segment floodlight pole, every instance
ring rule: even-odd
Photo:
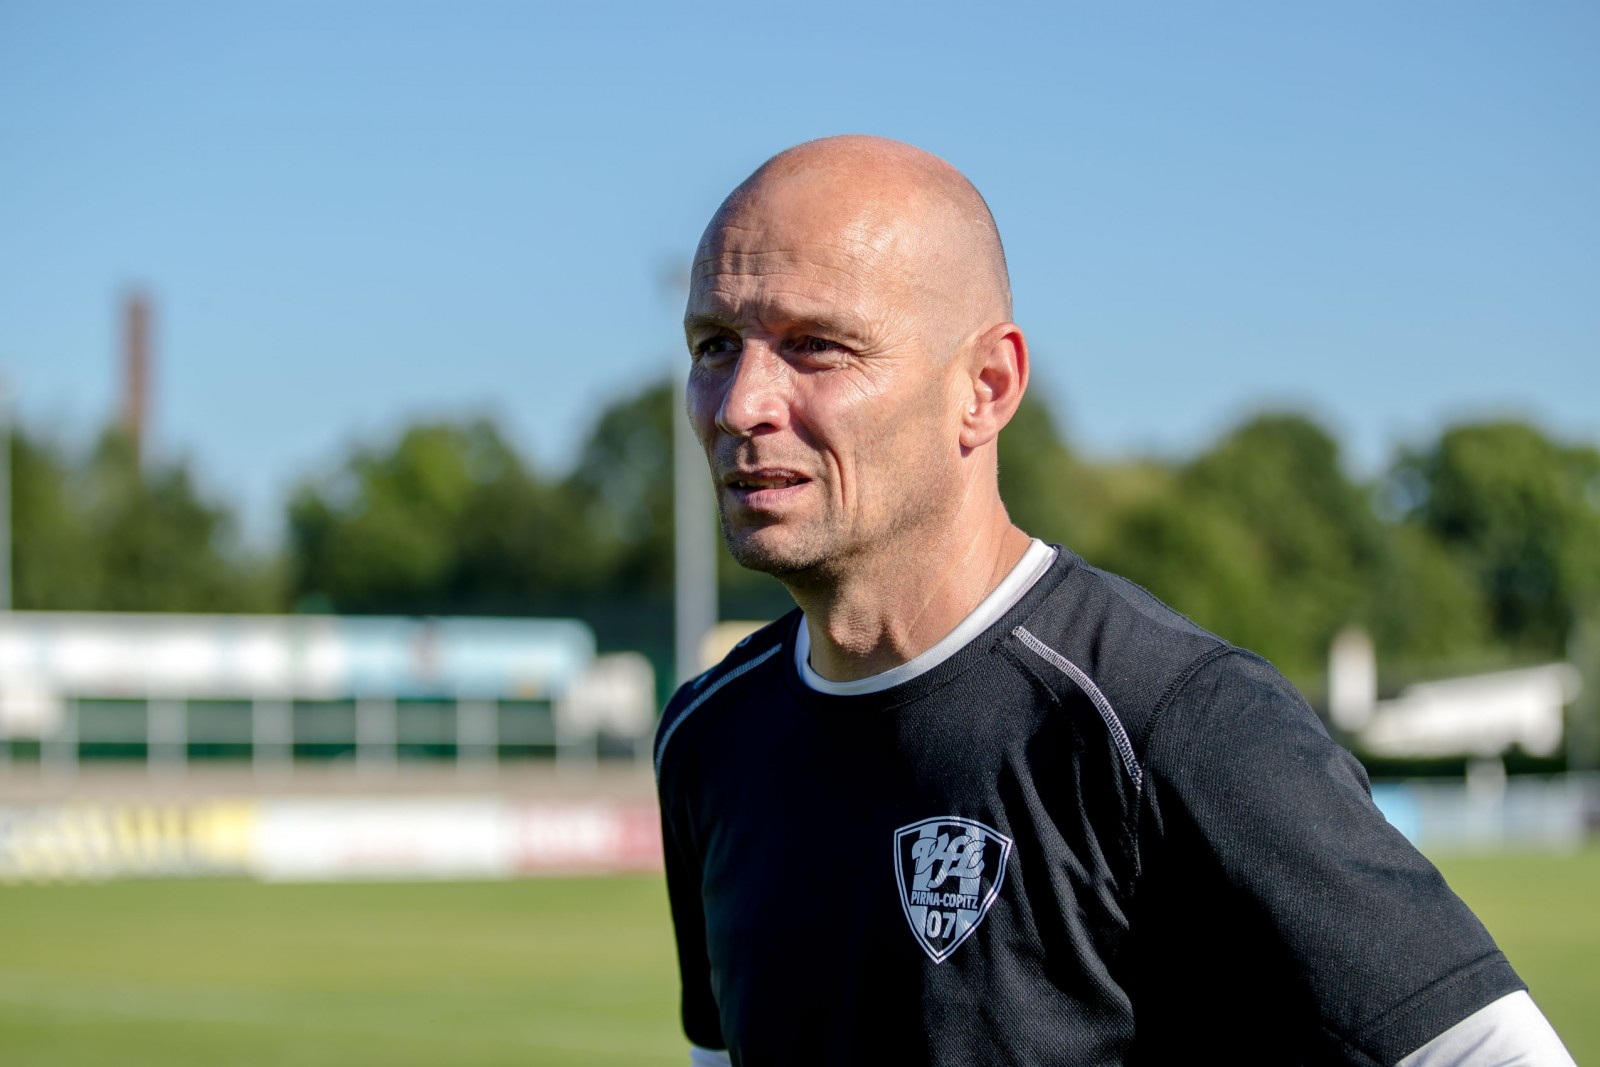
[[[12,435],[13,425],[9,384],[0,376],[0,612],[9,612],[12,607],[12,477]]]
[[[717,621],[716,540],[714,505],[705,458],[686,416],[686,379],[681,369],[673,374],[673,425],[675,556],[675,653],[676,683],[680,685],[701,673],[701,645]]]
[[[11,544],[12,522],[11,511],[12,423],[9,385],[4,377],[0,377],[0,614],[10,613],[12,605],[12,558]],[[8,767],[11,762],[11,742],[5,714],[0,711],[0,768]]]

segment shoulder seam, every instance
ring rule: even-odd
[[[766,651],[724,674],[706,687],[664,730],[656,743],[655,774],[659,782],[662,761],[668,742],[684,721],[723,686],[765,662],[785,646],[781,641]]]
[[[1155,704],[1145,731],[1144,748],[1147,755],[1155,740],[1155,736],[1172,702],[1193,680],[1200,671],[1211,663],[1224,657],[1241,651],[1233,645],[1219,641],[1218,645],[1195,657],[1173,680]]]
[[[1088,696],[1111,734],[1113,741],[1137,792],[1142,792],[1143,771],[1137,759],[1131,739],[1126,728],[1109,700],[1085,671],[1066,657],[1050,647],[1023,626],[1018,625],[1011,633],[1030,650],[1066,676]]]

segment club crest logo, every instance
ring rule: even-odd
[[[953,816],[926,819],[897,829],[894,835],[895,872],[902,906],[915,938],[935,964],[943,962],[974,932],[1000,893],[1013,840],[977,821]]]

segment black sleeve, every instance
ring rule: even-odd
[[[665,869],[670,908],[675,932],[681,984],[681,1015],[684,1032],[692,1044],[709,1049],[726,1048],[711,983],[699,864],[676,825],[682,813],[675,814],[663,792],[661,806]]]
[[[1450,890],[1437,870],[1389,825],[1373,803],[1364,771],[1353,757],[1330,739],[1309,705],[1270,665],[1248,653],[1230,652],[1210,660],[1183,685],[1154,722],[1146,752],[1146,806],[1151,832],[1151,875],[1177,887],[1164,898],[1187,909],[1182,932],[1174,922],[1171,936],[1222,954],[1218,974],[1231,973],[1233,1004],[1275,1006],[1261,1027],[1297,1027],[1272,1038],[1295,1043],[1301,1062],[1393,1064],[1472,1012],[1523,986],[1480,922]]]

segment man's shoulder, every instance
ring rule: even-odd
[[[1214,662],[1249,660],[1255,658],[1198,625],[1137,584],[1121,576],[1096,567],[1064,550],[1060,577],[1013,627],[1010,636],[1021,644],[1023,661],[1042,664],[1041,676],[1080,687],[1091,686],[1104,697],[1138,738],[1151,718],[1196,673]]]
[[[654,748],[656,769],[659,776],[663,757],[669,742],[684,722],[721,693],[728,684],[762,667],[782,667],[778,653],[786,647],[800,613],[796,609],[744,638],[717,664],[679,687],[669,701],[658,725]]]
[[[1049,637],[1110,669],[1136,662],[1143,669],[1179,666],[1234,649],[1226,640],[1206,630],[1128,578],[1097,567],[1062,549],[1061,579],[1034,605],[1023,624],[1042,638]]]

